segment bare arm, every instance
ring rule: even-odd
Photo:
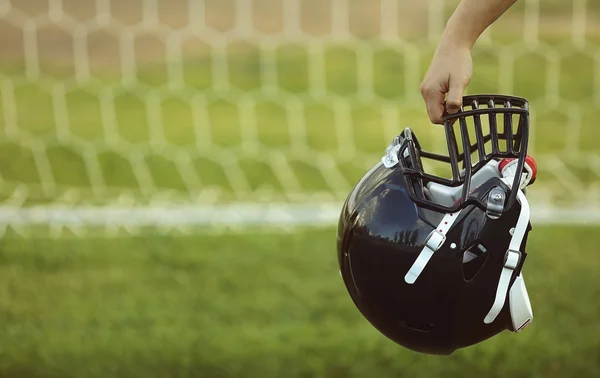
[[[448,22],[427,73],[421,85],[421,91],[426,104],[428,115],[433,123],[441,124],[444,110],[444,101],[446,101],[446,111],[451,114],[457,112],[462,104],[462,98],[464,90],[470,81],[472,72],[471,50],[480,35],[509,8],[514,4],[517,0],[462,0]]]
[[[448,22],[444,31],[442,39],[442,44],[451,44],[457,46],[462,46],[471,49],[480,35],[507,10],[517,1],[515,0],[462,0]]]

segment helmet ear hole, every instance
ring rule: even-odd
[[[467,281],[472,280],[479,272],[483,267],[489,255],[486,248],[481,244],[477,242],[469,248],[464,251],[462,256],[463,262],[463,278]]]

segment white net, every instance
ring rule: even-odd
[[[21,227],[31,223],[77,224],[82,223],[123,225],[172,219],[175,228],[189,223],[240,222],[244,219],[266,223],[284,221],[306,223],[334,218],[335,209],[359,177],[380,158],[390,139],[410,125],[426,147],[443,148],[441,129],[429,125],[418,88],[446,21],[458,1],[340,0],[85,0],[0,0],[0,193],[3,203],[1,221]],[[600,149],[596,122],[600,117],[600,4],[584,0],[521,0],[482,36],[473,53],[475,70],[469,93],[504,93],[526,97],[531,101],[533,138],[530,148],[539,165],[538,179],[532,191],[532,203],[544,219],[552,221],[551,208],[569,212],[571,220],[600,218]],[[281,204],[297,212],[265,213],[261,204]],[[131,209],[154,209],[153,213],[136,213]],[[326,214],[312,210],[327,208]]]

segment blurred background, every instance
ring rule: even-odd
[[[468,93],[505,93],[526,97],[531,103],[532,142],[529,149],[539,165],[538,179],[529,192],[534,220],[525,270],[535,315],[534,324],[518,335],[507,333],[448,357],[419,356],[392,343],[368,324],[354,307],[336,270],[335,227],[341,203],[359,177],[379,160],[391,139],[409,125],[427,150],[444,151],[443,129],[430,125],[418,89],[445,24],[458,0],[0,0],[0,377],[600,377],[600,286],[598,281],[600,233],[600,33],[600,3],[588,0],[520,0],[480,38],[473,52],[474,74]]]

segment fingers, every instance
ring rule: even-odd
[[[421,87],[421,92],[426,104],[427,113],[432,123],[437,124],[443,124],[444,104],[444,93],[427,86],[425,83]]]
[[[425,102],[428,115],[432,123],[437,124],[443,124],[444,110],[449,114],[455,114],[462,108],[462,100],[465,87],[464,85],[455,83],[450,80],[448,94],[428,86],[424,83],[421,87],[421,92]]]
[[[462,101],[464,88],[464,85],[460,84],[456,84],[454,80],[450,80],[449,90],[446,101],[446,110],[449,114],[453,114],[457,113],[460,109],[462,105]]]

